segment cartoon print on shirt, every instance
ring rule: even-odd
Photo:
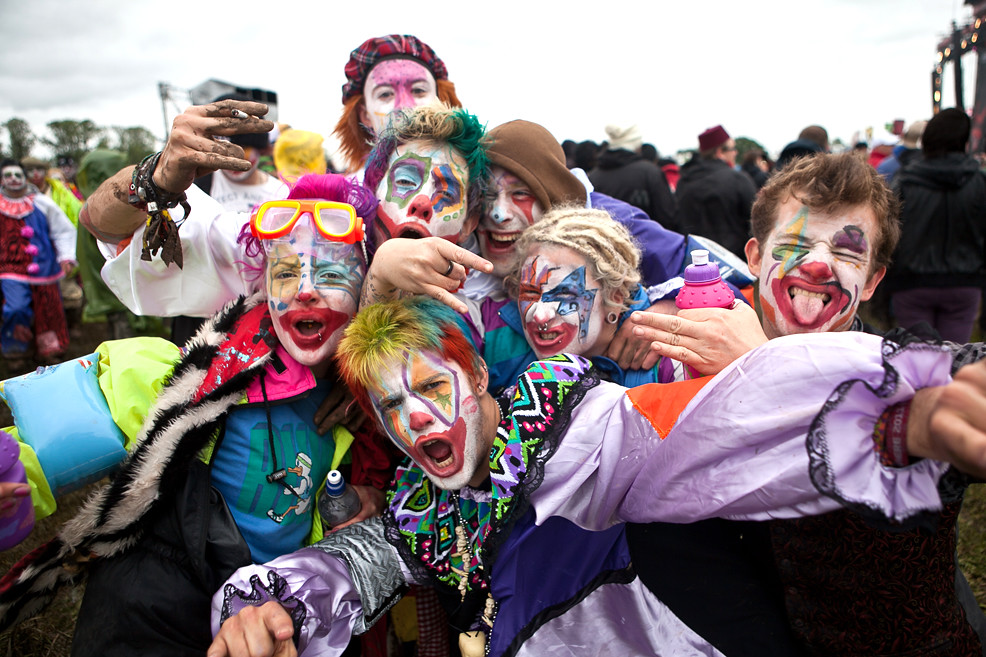
[[[267,515],[277,523],[281,523],[292,510],[297,515],[304,515],[312,502],[312,497],[315,490],[310,474],[312,463],[311,457],[302,452],[297,454],[295,467],[287,468],[285,472],[293,474],[298,478],[296,484],[290,484],[286,478],[281,480],[281,484],[284,485],[283,495],[293,495],[297,501],[280,514],[276,513],[277,499],[274,503],[274,508],[268,509]]]

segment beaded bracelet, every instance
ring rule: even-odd
[[[169,210],[179,205],[184,209],[186,219],[190,213],[190,208],[184,191],[176,193],[164,191],[153,182],[153,174],[162,153],[160,151],[146,157],[134,169],[129,190],[128,201],[131,205],[148,213],[147,222],[143,237],[141,259],[149,262],[159,249],[161,257],[166,266],[174,263],[181,269],[183,265],[181,244],[178,235],[178,227],[171,216]]]

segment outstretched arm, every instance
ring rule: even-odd
[[[227,100],[207,105],[191,107],[174,119],[172,130],[152,177],[153,183],[166,193],[179,193],[189,188],[197,177],[219,169],[246,171],[251,167],[240,147],[230,142],[216,139],[215,137],[271,131],[273,122],[257,118],[267,113],[267,106],[261,103]],[[80,221],[98,239],[110,243],[116,243],[130,236],[146,219],[146,213],[128,204],[129,188],[134,167],[127,167],[103,183],[90,197],[80,212]]]
[[[492,263],[460,246],[439,237],[430,237],[421,239],[392,238],[383,242],[377,249],[363,286],[360,302],[361,307],[379,302],[398,298],[403,294],[426,294],[462,313],[468,312],[467,305],[452,294],[466,280],[467,268],[478,269],[488,273],[492,271]]]

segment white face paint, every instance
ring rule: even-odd
[[[0,170],[0,184],[7,193],[11,196],[17,197],[22,195],[26,190],[27,181],[23,169],[18,165],[9,165]]]
[[[487,453],[482,436],[483,423],[481,405],[468,376],[457,363],[443,359],[436,352],[407,353],[407,365],[395,360],[379,374],[378,383],[367,390],[378,420],[390,439],[419,465],[438,488],[457,490],[467,485],[486,464]]]
[[[526,228],[542,218],[544,210],[536,197],[530,189],[521,179],[499,166],[492,166],[491,171],[496,200],[485,209],[479,228],[479,239],[482,255],[494,265],[493,274],[502,277],[507,275],[513,267],[515,258],[515,242]]]
[[[275,332],[284,349],[298,362],[309,367],[320,377],[327,370],[344,330],[356,312],[358,298],[366,269],[356,253],[359,246],[327,241],[314,231],[309,214],[299,219],[293,230],[286,237],[263,241],[267,254],[266,285],[269,308]]]
[[[405,58],[395,58],[382,61],[374,66],[367,77],[363,90],[363,107],[360,112],[362,124],[371,129],[374,135],[380,135],[387,126],[394,111],[417,107],[437,100],[437,88],[433,73],[416,60]]]
[[[540,359],[563,352],[588,356],[598,355],[604,351],[609,341],[604,334],[615,329],[615,324],[610,324],[611,329],[606,329],[605,317],[607,313],[603,306],[604,294],[601,285],[589,272],[585,258],[568,248],[551,245],[537,245],[527,253],[521,271],[518,306],[524,325],[525,337]]]
[[[871,208],[861,205],[826,214],[814,212],[792,197],[779,207],[778,220],[760,254],[759,244],[752,240],[746,249],[751,271],[759,277],[759,291],[766,333],[771,337],[800,333],[845,330],[849,328],[861,302],[871,297],[885,270],[880,270],[870,275],[874,241],[878,236],[876,218]]]
[[[428,142],[415,141],[397,147],[391,156],[388,169],[377,188],[376,195],[380,202],[374,227],[377,244],[392,237],[441,237],[458,244],[475,228],[475,220],[468,220],[468,168],[464,159],[447,145],[437,146]]]

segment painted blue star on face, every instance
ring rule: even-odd
[[[585,266],[581,266],[573,271],[567,276],[554,288],[542,294],[541,299],[542,303],[558,302],[558,315],[562,316],[577,313],[579,320],[579,338],[581,342],[586,339],[588,327],[588,320],[593,304],[597,289],[586,289],[586,277]]]

